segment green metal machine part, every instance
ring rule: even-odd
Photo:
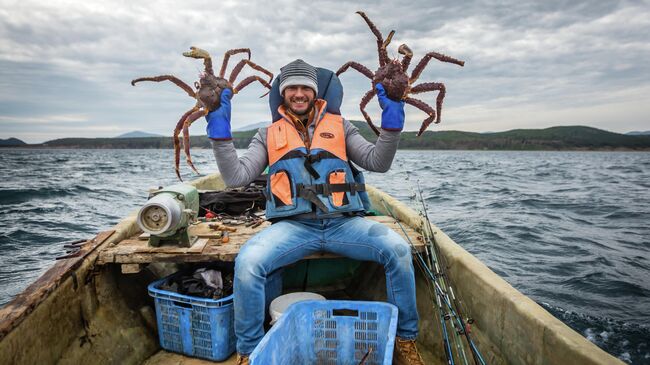
[[[149,243],[152,246],[158,246],[162,244],[177,244],[183,247],[190,247],[193,243],[188,234],[187,228],[198,217],[199,205],[199,195],[197,189],[193,186],[186,184],[176,184],[153,192],[148,200],[138,213],[137,218],[137,223],[143,231],[150,234]]]

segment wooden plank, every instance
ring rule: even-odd
[[[201,238],[206,238],[210,239],[215,238],[220,238],[222,237],[222,233],[219,231],[213,231],[215,232],[205,233],[198,233],[196,236],[196,237]]]
[[[187,252],[196,253],[200,253],[203,251],[209,240],[208,238],[198,238],[191,247],[187,249]]]
[[[99,264],[115,263],[126,264],[144,264],[154,262],[199,262],[222,261],[234,261],[240,249],[251,237],[270,225],[268,221],[255,228],[247,227],[243,225],[234,226],[236,232],[229,232],[230,242],[223,244],[220,238],[214,237],[214,230],[209,228],[209,224],[219,224],[215,222],[203,222],[189,227],[190,234],[205,236],[198,239],[192,247],[188,248],[170,245],[157,247],[148,246],[147,241],[140,240],[137,236],[124,240],[117,245],[109,248],[99,258]],[[418,251],[423,251],[424,247],[418,233],[412,228],[402,224],[403,230],[393,218],[386,216],[373,216],[368,219],[384,224],[396,232],[406,240],[407,234]],[[318,259],[340,257],[334,254],[322,252],[309,256],[305,259]]]

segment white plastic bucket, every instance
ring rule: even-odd
[[[325,300],[326,298],[321,295],[315,293],[307,292],[296,292],[287,294],[278,297],[271,302],[269,309],[269,313],[271,317],[271,326],[277,321],[290,305],[300,301],[311,300]]]

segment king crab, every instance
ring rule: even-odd
[[[273,74],[264,68],[250,61],[251,53],[249,48],[232,49],[225,53],[219,75],[215,76],[213,71],[211,57],[208,52],[196,47],[190,47],[190,52],[184,52],[183,56],[204,60],[204,72],[200,74],[199,82],[194,82],[195,90],[184,82],[173,75],[164,75],[138,78],[131,81],[132,86],[141,81],[151,81],[155,82],[170,81],[185,91],[188,95],[196,100],[195,106],[183,114],[175,126],[173,137],[175,157],[175,171],[178,178],[182,181],[179,170],[180,154],[180,144],[179,135],[182,129],[184,151],[188,165],[198,174],[199,173],[193,164],[190,153],[190,147],[189,128],[193,122],[220,106],[220,98],[222,90],[229,89],[235,94],[248,85],[255,81],[259,82],[266,88],[271,89],[270,83],[273,78]],[[258,76],[249,76],[244,79],[235,87],[232,87],[237,77],[245,65],[246,65],[269,76],[269,82]],[[228,78],[225,78],[226,69],[230,56],[245,52],[249,57],[240,61],[232,70]]]
[[[366,121],[374,132],[379,136],[379,131],[365,110],[368,103],[376,95],[375,87],[377,83],[382,83],[387,94],[392,100],[402,100],[406,103],[412,105],[428,114],[428,116],[423,122],[417,135],[420,136],[433,121],[439,124],[442,104],[446,91],[444,83],[426,82],[413,86],[430,60],[434,58],[442,62],[453,63],[463,67],[465,62],[436,52],[429,52],[423,57],[413,70],[410,77],[406,73],[414,54],[406,44],[399,45],[398,53],[403,55],[401,62],[397,59],[389,59],[386,49],[396,31],[391,31],[385,41],[377,28],[364,12],[356,12],[364,19],[377,39],[379,62],[379,68],[374,73],[364,66],[354,61],[345,63],[336,73],[337,76],[344,72],[350,67],[358,71],[372,80],[372,89],[365,94],[360,103],[360,109]],[[410,97],[409,95],[439,90],[436,102],[437,111],[421,100]]]

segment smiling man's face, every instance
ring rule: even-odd
[[[298,116],[303,116],[309,114],[314,104],[315,96],[315,91],[311,88],[303,85],[287,86],[283,91],[284,105]]]

